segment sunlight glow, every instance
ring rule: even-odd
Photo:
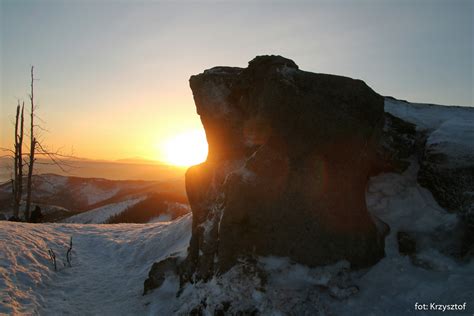
[[[194,130],[179,134],[164,142],[165,161],[170,164],[180,166],[189,166],[201,163],[206,160],[208,151],[208,146],[204,130]]]

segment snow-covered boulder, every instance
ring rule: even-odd
[[[385,99],[385,110],[402,119],[416,125],[417,132],[426,140],[419,147],[421,154],[419,155],[420,169],[418,176],[419,183],[430,190],[438,203],[448,211],[459,214],[466,224],[474,231],[474,107],[447,106],[411,103],[390,98]]]
[[[430,133],[426,141],[426,145],[419,175],[419,179],[420,183],[431,190],[438,201],[443,207],[451,211],[460,213],[466,220],[466,222],[474,228],[474,109],[470,117],[456,118],[449,119],[441,124],[437,129]]]

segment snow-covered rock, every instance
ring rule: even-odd
[[[416,125],[417,131],[425,140],[420,151],[420,170],[418,174],[419,183],[430,190],[439,204],[449,211],[460,214],[468,226],[474,231],[474,108],[411,103],[390,98],[385,98],[385,111]]]
[[[242,261],[226,273],[215,276],[206,282],[200,281],[185,285],[179,290],[177,299],[163,301],[181,287],[177,276],[168,276],[161,287],[148,295],[153,298],[151,308],[167,314],[181,314],[200,313],[204,315],[251,313],[271,315],[392,315],[419,314],[414,304],[457,304],[462,315],[474,312],[473,298],[474,294],[474,260],[462,261],[442,252],[438,241],[430,239],[417,245],[416,253],[412,258],[399,252],[397,236],[399,231],[408,231],[420,234],[436,234],[441,228],[450,229],[459,224],[459,218],[443,209],[434,199],[430,192],[418,184],[417,177],[419,170],[418,162],[412,157],[408,168],[402,173],[385,173],[371,178],[366,194],[366,200],[370,213],[387,223],[391,229],[386,239],[385,250],[386,256],[371,268],[351,271],[348,261],[341,261],[333,265],[311,268],[293,262],[287,258],[275,257],[259,257],[254,263]]]
[[[433,131],[437,129],[445,122],[454,119],[460,119],[472,117],[474,109],[469,106],[448,106],[431,104],[415,103],[411,103],[403,100],[399,100],[392,97],[385,97],[385,111],[408,122],[410,122],[416,125],[419,131]]]

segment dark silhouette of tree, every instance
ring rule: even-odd
[[[12,184],[13,196],[14,194],[13,203],[13,216],[17,219],[19,216],[19,211],[23,188],[23,168],[22,149],[23,145],[24,125],[24,101],[21,107],[21,115],[20,112],[20,101],[18,100],[16,115],[15,126],[15,141],[14,164],[14,180]]]
[[[35,125],[34,124],[34,113],[35,109],[34,100],[34,65],[31,68],[31,79],[30,102],[31,107],[30,112],[30,150],[28,167],[27,190],[26,202],[25,213],[25,218],[27,221],[30,217],[31,196],[32,182],[32,178],[35,159],[35,152],[37,144],[34,129]]]

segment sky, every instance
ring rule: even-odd
[[[43,132],[43,143],[80,157],[111,160],[135,157],[165,161],[165,145],[177,135],[202,129],[188,82],[189,77],[211,67],[221,65],[246,67],[248,61],[258,55],[277,54],[294,60],[303,70],[341,75],[362,79],[378,93],[417,102],[473,106],[473,1],[439,1],[435,0],[373,1],[165,1],[16,1],[0,0],[0,87],[0,147],[11,146],[16,99],[28,101],[30,66],[35,65],[35,93],[41,124],[50,132]]]

